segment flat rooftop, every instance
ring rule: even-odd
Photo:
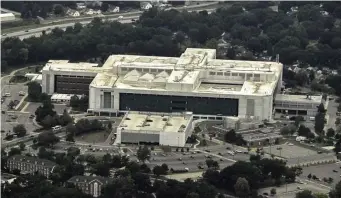
[[[107,87],[109,88],[113,87],[115,83],[118,78],[117,76],[103,73],[98,73],[100,74],[97,74],[93,81],[92,81],[90,85],[92,86],[101,87]]]
[[[322,95],[320,96],[309,96],[309,98],[308,99],[306,95],[295,95],[281,94],[277,94],[275,100],[275,101],[288,102],[293,102],[310,103],[319,103],[319,105],[322,101]]]
[[[189,48],[179,57],[166,57],[148,56],[126,55],[111,55],[101,67],[93,63],[70,63],[64,60],[50,60],[43,69],[44,72],[53,71],[65,72],[65,75],[87,75],[86,71],[92,76],[96,76],[90,86],[101,88],[111,88],[139,90],[144,90],[167,91],[175,90],[187,92],[223,94],[258,95],[271,95],[275,88],[282,74],[282,64],[274,62],[231,60],[222,60],[216,59],[216,49]],[[225,84],[239,84],[243,86],[231,86]],[[205,83],[213,83],[209,86]]]
[[[51,96],[51,100],[70,100],[73,95],[74,97],[74,94],[54,94]],[[77,95],[78,97],[82,97],[81,95]]]
[[[124,117],[122,121],[118,127],[123,128],[127,132],[152,132],[159,133],[164,132],[171,133],[184,132],[185,128],[190,124],[192,114],[177,114],[175,113],[169,114],[142,112],[128,112]]]

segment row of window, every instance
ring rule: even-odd
[[[92,79],[95,77],[91,76],[81,76],[67,75],[56,75],[56,77],[62,77],[69,78],[67,77],[77,78]]]
[[[11,170],[18,169],[22,171],[37,171],[45,175],[49,175],[50,171],[49,169],[45,167],[45,168],[41,166],[38,166],[30,164],[22,164],[24,163],[20,164],[11,162],[9,162],[10,164],[10,168]]]
[[[260,78],[260,74],[251,74],[241,73],[229,72],[231,71],[225,72],[215,72],[211,71],[210,73],[209,71],[209,75],[214,76],[234,76],[234,77],[238,76],[245,77],[246,74],[247,78],[251,78],[252,77],[261,79]]]
[[[160,73],[164,71],[168,73],[168,74],[172,72],[172,70],[158,69],[141,68],[127,68],[123,67],[122,66],[121,71],[124,71],[129,72],[135,70],[140,72],[153,73]]]

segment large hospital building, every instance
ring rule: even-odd
[[[49,61],[42,71],[42,84],[43,92],[51,95],[56,93],[61,94],[84,94],[89,95],[89,112],[99,113],[102,115],[128,111],[153,112],[162,112],[166,113],[177,112],[192,112],[194,117],[213,118],[221,118],[227,116],[233,116],[243,118],[252,118],[260,120],[271,120],[273,113],[273,102],[282,85],[282,64],[275,62],[224,60],[216,59],[216,49],[209,49],[189,48],[179,57],[163,57],[128,55],[111,55],[101,67],[90,63],[70,63],[66,61]]]

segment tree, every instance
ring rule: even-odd
[[[276,193],[276,189],[274,188],[273,187],[270,191],[271,195],[275,195]]]
[[[209,160],[206,160],[206,164],[208,168],[219,169],[219,163],[216,161],[211,159],[207,159]]]
[[[52,146],[57,143],[59,142],[60,138],[56,136],[53,132],[47,131],[49,132],[43,132],[38,135],[37,140],[38,145],[43,146]]]
[[[57,121],[54,116],[53,118],[51,115],[47,115],[42,121],[41,123],[44,128],[50,128],[57,125]]]
[[[51,151],[45,150],[47,149],[43,146],[42,145],[39,149],[38,153],[38,157],[42,159],[52,160],[53,159],[53,155],[54,155],[53,151]]]
[[[112,128],[112,123],[110,121],[107,127],[110,131]]]
[[[165,175],[166,173],[165,169],[162,167],[157,165],[158,166],[156,166],[153,168],[153,172],[156,176]]]
[[[314,193],[313,197],[316,198],[328,198],[328,195],[327,194],[319,193]]]
[[[93,173],[97,175],[99,175],[105,177],[109,177],[110,175],[110,165],[106,163],[102,162],[99,162],[97,163],[92,166],[93,170]]]
[[[229,143],[234,143],[240,146],[245,144],[245,142],[241,135],[240,134],[236,134],[235,129],[234,131],[233,129],[225,133],[224,138],[225,141]]]
[[[340,125],[341,123],[341,118],[337,117],[339,118],[336,118],[335,125]]]
[[[64,7],[62,5],[58,4],[54,5],[54,14],[57,15],[64,15],[65,14],[64,11]]]
[[[23,124],[19,124],[13,127],[13,131],[18,137],[22,137],[26,135],[27,131],[24,125]]]
[[[168,172],[169,169],[167,164],[164,163],[160,166],[166,171],[164,172]]]
[[[318,133],[322,133],[323,130],[325,125],[325,115],[322,113],[320,112],[316,114],[315,119],[315,123],[314,127],[316,132]]]
[[[290,125],[286,126],[285,125],[282,129],[281,127],[280,133],[283,135],[291,135],[296,132],[296,128],[295,125]]]
[[[27,84],[28,88],[28,99],[33,102],[37,102],[40,101],[41,97],[42,91],[41,85],[37,82],[36,81],[32,81]]]
[[[307,190],[303,190],[303,191],[296,193],[296,194],[295,198],[314,198],[314,197],[311,191]]]
[[[299,127],[300,123],[305,120],[304,119],[302,116],[296,116],[295,119],[295,126],[298,127]]]
[[[237,180],[236,184],[234,186],[235,192],[238,197],[243,198],[247,198],[249,196],[250,192],[250,187],[248,182],[245,178],[239,177]]]
[[[337,198],[341,197],[341,181],[339,181],[331,191],[330,190],[329,197],[332,198]]]
[[[311,173],[309,174],[308,174],[307,178],[308,176],[308,180],[309,179],[313,178],[312,177]]]
[[[298,130],[298,134],[299,136],[303,136],[309,138],[314,138],[315,135],[313,134],[309,128],[304,126],[305,125],[300,125],[299,129]]]
[[[22,141],[19,145],[21,151],[24,151],[26,146]]]
[[[327,131],[326,136],[329,138],[331,138],[335,136],[335,130],[333,128],[329,128]]]
[[[49,115],[53,117],[54,115],[55,117],[56,113],[57,112],[53,111],[54,106],[51,102],[50,100],[45,100],[44,102],[43,100],[43,105],[38,107],[36,111],[35,112],[36,117],[36,121],[41,123],[45,117]]]
[[[80,153],[80,149],[76,147],[69,147],[67,150],[67,155],[73,157],[73,158],[79,155]]]
[[[73,118],[71,117],[66,109],[64,109],[62,117],[61,115],[59,121],[60,125],[65,126],[73,122]]]
[[[137,151],[137,158],[144,163],[145,161],[150,159],[151,153],[147,146],[140,146],[138,150]]]
[[[108,10],[109,6],[109,4],[105,2],[103,2],[100,9],[101,9],[102,12],[106,12]]]
[[[20,155],[21,154],[21,150],[17,148],[11,148],[9,152],[8,153],[8,157],[15,155]]]
[[[316,108],[318,108],[318,112],[320,113],[324,113],[323,114],[327,111],[326,110],[324,106],[323,103],[319,103],[321,104]]]

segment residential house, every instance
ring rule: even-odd
[[[94,14],[98,15],[102,14],[102,11],[100,10],[94,10]]]
[[[85,9],[86,7],[85,3],[76,3],[77,9]]]
[[[120,12],[120,9],[117,5],[116,7],[111,7],[108,9],[108,13],[109,12],[117,13]]]
[[[151,3],[147,2],[141,2],[140,5],[141,9],[144,10],[148,10],[152,8],[153,7]]]
[[[88,15],[97,15],[101,14],[101,10],[96,10],[90,9],[86,11],[85,14]]]
[[[94,197],[99,197],[101,194],[101,190],[105,185],[109,184],[112,180],[111,178],[96,176],[74,176],[67,181],[70,183],[72,183],[83,192],[91,195]]]
[[[66,15],[73,17],[79,17],[80,16],[80,12],[75,10],[69,9],[68,9],[66,13]]]
[[[11,171],[16,170],[16,169],[21,171],[19,172],[24,174],[27,173],[32,174],[36,172],[37,172],[43,175],[48,178],[53,171],[57,165],[57,164],[51,161],[34,157],[25,156],[19,155],[15,155],[10,157],[9,156],[7,163],[7,168]]]

